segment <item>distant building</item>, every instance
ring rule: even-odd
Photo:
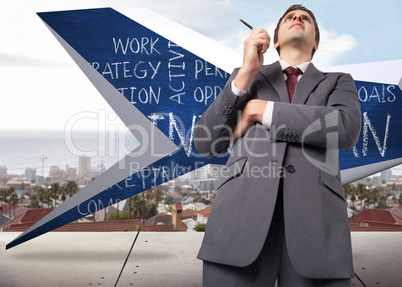
[[[370,177],[366,177],[364,178],[363,178],[359,180],[352,183],[352,184],[357,186],[359,184],[363,184],[367,186],[370,186],[371,184],[371,179]]]
[[[391,190],[389,191],[395,192],[402,191],[402,181],[396,180],[395,181],[391,181],[386,183],[385,185],[386,189]]]
[[[7,167],[5,166],[0,166],[0,175],[7,175]]]
[[[96,166],[98,167],[92,167],[91,169],[91,173],[90,171],[91,178],[97,177],[98,176],[102,174],[106,169],[105,165],[102,162],[101,165]]]
[[[66,176],[69,177],[75,177],[77,174],[77,169],[75,168],[69,167],[69,165],[66,165]]]
[[[207,223],[212,207],[212,205],[211,205],[206,208],[197,212],[197,222],[200,223]]]
[[[178,231],[187,231],[187,227],[182,221],[182,212],[183,210],[182,205],[181,203],[177,203],[173,205],[172,220],[174,227],[175,230]]]
[[[60,170],[59,166],[51,166],[49,172],[49,176],[50,178],[54,177],[57,172],[58,174],[59,169]]]
[[[379,176],[373,176],[372,179],[371,183],[374,185],[381,185],[382,183],[382,178]]]
[[[8,181],[6,185],[9,187],[13,187],[16,191],[25,190],[30,190],[33,185],[33,183],[24,179],[25,178],[16,178]]]
[[[189,216],[182,220],[184,224],[186,224],[188,233],[189,232],[193,232],[196,225],[202,223],[207,223],[208,219],[212,206],[213,205],[211,205],[206,208],[197,212],[193,211],[193,213]],[[184,210],[187,211],[192,211],[190,210]]]
[[[59,182],[63,180],[64,180],[66,173],[65,171],[59,168],[59,166],[51,166],[49,173],[49,177],[52,183],[53,182]]]
[[[29,167],[25,169],[25,177],[28,181],[33,182],[35,181],[36,177],[36,168],[29,168]]]
[[[390,169],[388,169],[381,172],[381,179],[383,183],[385,183],[389,182],[392,177],[392,170]]]
[[[209,192],[216,191],[220,176],[222,168],[224,168],[224,166],[220,165],[214,165],[210,164],[205,166],[194,171],[194,173],[191,179],[191,184],[193,185],[193,189],[196,191],[201,192]]]
[[[91,168],[91,158],[86,156],[80,156],[79,159],[79,163],[78,167],[79,171],[79,176],[84,177],[88,177],[90,176]]]

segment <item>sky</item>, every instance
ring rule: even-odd
[[[65,1],[43,0],[15,0],[2,2],[0,13],[0,95],[1,99],[0,130],[5,129],[17,130],[22,129],[48,129],[63,130],[78,115],[88,115],[87,119],[80,122],[82,128],[96,129],[99,125],[95,117],[105,114],[109,115],[107,124],[122,124],[108,105],[42,22],[35,12],[82,9],[86,8],[109,7],[119,9],[135,7],[148,8],[161,15],[168,18],[241,52],[244,40],[250,31],[238,21],[240,17],[255,27],[264,27],[273,38],[273,30],[279,18],[288,7],[296,2],[284,0],[280,1],[258,0],[251,1],[241,0],[129,0],[99,1],[73,0]],[[315,13],[321,31],[321,42],[313,61],[318,68],[329,66],[343,65],[401,59],[402,36],[400,30],[402,26],[402,1],[396,0],[363,0],[306,0],[301,3]],[[272,47],[266,54],[267,59],[277,60],[277,54]]]
[[[0,129],[64,129],[75,115],[86,112],[95,116],[101,112],[112,113],[111,109],[38,17],[35,12],[54,11],[101,7],[123,8],[128,7],[142,7],[147,8],[237,50],[241,51],[249,30],[238,21],[240,17],[256,27],[265,27],[271,36],[277,20],[294,1],[251,1],[229,0],[222,1],[206,0],[135,0],[95,1],[75,0],[63,1],[41,0],[29,1],[15,0],[3,2],[0,14],[0,38],[3,42],[0,46],[0,93],[2,108],[0,115]],[[402,39],[400,29],[402,25],[402,2],[397,0],[373,1],[342,0],[330,1],[307,0],[302,3],[316,14],[321,33],[321,44],[314,58],[315,66],[320,67],[401,59]],[[93,119],[81,121],[82,128],[97,128],[97,122]],[[271,49],[265,56],[273,61],[278,57],[271,44]]]

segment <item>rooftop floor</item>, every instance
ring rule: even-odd
[[[20,245],[6,251],[4,246],[20,234],[8,232],[0,234],[0,283],[1,287],[56,286],[60,287],[69,286],[114,286],[137,232],[51,232]],[[155,287],[153,286],[181,287],[201,286],[202,262],[195,258],[203,237],[203,233],[187,232],[158,233],[154,232],[141,232],[119,281],[118,286]],[[392,287],[399,286],[402,281],[402,232],[352,232],[355,271],[367,286],[387,286]],[[364,286],[356,279],[352,279],[353,286]]]

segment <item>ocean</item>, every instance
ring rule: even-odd
[[[91,156],[91,168],[94,170],[99,169],[102,164],[108,169],[138,144],[133,136],[127,132],[107,131],[109,132],[92,130],[88,131],[79,130],[67,133],[63,130],[0,130],[0,166],[7,166],[7,174],[19,175],[25,173],[25,168],[36,168],[36,174],[48,176],[51,167],[56,166],[64,170],[68,164],[71,167],[77,167],[78,173],[78,161],[80,155]],[[45,158],[43,168],[42,167],[42,158]]]

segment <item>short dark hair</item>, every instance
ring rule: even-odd
[[[295,4],[295,5],[290,6],[287,10],[282,16],[279,20],[275,29],[274,34],[274,42],[275,44],[278,40],[278,31],[281,23],[283,19],[286,15],[292,11],[299,10],[307,12],[311,17],[313,20],[315,28],[315,39],[318,44],[320,39],[320,34],[318,25],[315,17],[312,11],[303,6],[299,4]],[[316,50],[313,47],[312,54],[312,58]],[[277,50],[278,54],[280,54],[280,47],[278,47]]]

